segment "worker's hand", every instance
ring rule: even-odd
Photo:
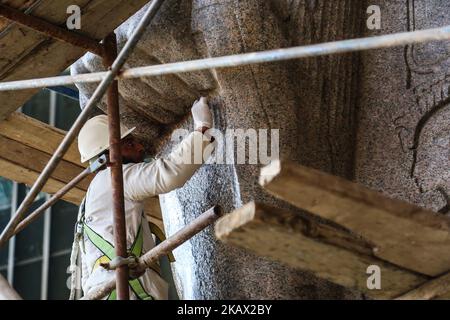
[[[213,123],[212,114],[210,110],[208,105],[207,98],[205,97],[201,97],[200,99],[195,101],[191,110],[194,122],[194,129],[197,130],[205,127],[207,128],[211,128]]]

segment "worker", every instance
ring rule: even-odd
[[[131,134],[134,129],[129,130],[121,123],[121,152],[123,160],[124,199],[125,207],[127,248],[132,255],[139,257],[155,246],[148,223],[143,214],[144,204],[144,199],[169,192],[184,185],[201,165],[189,160],[193,158],[195,150],[211,150],[211,148],[204,149],[211,143],[211,139],[205,136],[205,131],[212,127],[212,117],[206,98],[202,97],[194,103],[191,112],[193,117],[195,130],[186,137],[182,141],[166,158],[162,158],[149,162],[144,162],[144,147]],[[111,176],[111,170],[107,167],[97,173],[90,184],[83,202],[81,206],[77,224],[78,236],[74,243],[79,249],[77,253],[72,252],[72,257],[76,256],[81,257],[81,286],[85,295],[106,282],[116,275],[114,271],[103,268],[100,264],[109,262],[115,258],[113,234],[113,206]],[[107,116],[101,115],[89,119],[79,133],[78,144],[82,162],[88,161],[93,162],[108,151],[109,145],[109,137]],[[160,277],[158,265],[155,265],[137,279],[129,278],[130,299],[168,299],[168,287],[166,282]],[[117,297],[114,291],[106,298],[112,300]]]

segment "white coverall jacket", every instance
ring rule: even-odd
[[[171,153],[168,157],[159,159],[149,163],[127,164],[123,165],[124,193],[127,236],[127,249],[131,248],[142,222],[143,232],[143,254],[155,246],[147,221],[143,215],[143,199],[168,192],[184,185],[201,165],[187,160],[194,159],[194,152],[203,151],[210,144],[210,140],[200,132],[195,131],[189,134]],[[87,191],[85,203],[85,224],[109,243],[114,244],[113,233],[113,203],[110,168],[97,172]],[[99,267],[93,268],[96,262],[103,254],[86,236],[86,231],[83,238],[84,249],[82,253],[82,287],[84,294],[88,294],[92,289],[115,276],[115,272]],[[167,299],[168,289],[166,282],[152,269],[148,269],[139,280],[147,293],[155,299]],[[130,289],[130,298],[137,299],[136,294]]]

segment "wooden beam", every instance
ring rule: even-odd
[[[373,255],[382,259],[410,270],[431,276],[439,276],[450,269],[450,219],[446,217],[399,200],[392,199],[362,186],[328,174],[289,162],[276,161],[261,170],[260,184],[272,194],[300,208],[341,225],[359,235],[369,243],[373,243]]]
[[[0,175],[8,179],[29,185],[32,185],[47,162],[65,135],[64,131],[51,126],[18,112],[14,112],[5,120],[0,122]],[[70,148],[64,159],[55,171],[50,180],[45,186],[43,191],[50,194],[53,194],[84,169],[79,160],[79,154],[75,143]],[[88,187],[91,176],[80,183],[78,187],[69,192],[63,199],[74,204],[79,205]]]
[[[428,300],[438,298],[443,299],[441,298],[449,299],[450,291],[450,272],[442,276],[431,280],[423,284],[419,287],[412,290],[396,298],[396,300]]]
[[[427,281],[428,277],[404,269],[383,261],[371,255],[370,245],[346,231],[305,218],[295,213],[266,205],[251,202],[227,215],[217,222],[215,229],[216,236],[223,241],[249,250],[257,254],[280,262],[299,269],[309,271],[320,277],[349,288],[356,289],[374,298],[387,299],[393,298]],[[369,290],[367,286],[368,274],[366,274],[367,268],[372,265],[378,265],[381,270],[381,290]]]
[[[4,137],[0,135],[0,158],[7,161],[15,164],[23,168],[38,172],[42,171],[49,160],[51,156],[48,154],[39,150],[29,147],[18,142]],[[69,162],[62,160],[52,174],[52,178],[61,182],[66,183],[70,181],[83,171],[84,168]],[[86,191],[90,183],[91,177],[89,177],[78,184],[77,188]],[[0,168],[0,175],[2,175],[2,168]],[[45,136],[40,138],[44,140]]]
[[[53,40],[23,26],[12,25],[8,31],[0,38],[0,81],[6,81],[58,75],[84,54],[84,50],[60,41]],[[101,40],[146,4],[149,0],[135,0],[131,1],[113,0],[43,0],[33,11],[33,15],[54,24],[64,25],[67,18],[66,8],[70,5],[79,5],[82,10],[81,22],[83,27],[79,32],[93,39]],[[0,92],[0,99],[3,103],[0,107],[0,119],[3,119],[22,105],[39,90],[26,90],[17,92]],[[17,8],[28,1],[17,1],[8,5]]]
[[[19,142],[24,145],[41,151],[51,155],[57,148],[64,137],[66,132],[27,116],[19,112],[14,112],[6,119],[0,122],[0,135],[7,138]],[[71,146],[63,158],[63,159],[76,165],[85,167],[87,165],[82,165],[80,162],[80,156],[77,147],[77,142],[75,141]]]
[[[2,275],[0,275],[0,300],[22,300],[22,299],[18,293],[13,289]]]
[[[64,136],[65,132],[20,113],[16,112],[9,116],[7,120],[0,122],[0,175],[11,180],[30,185],[33,183],[46,164]],[[52,178],[42,191],[53,194],[78,174],[85,168],[80,165],[78,149],[73,145],[53,174]],[[74,189],[62,198],[78,206],[88,187],[91,177],[83,181]]]
[[[28,169],[13,163],[0,158],[0,176],[10,180],[16,181],[19,183],[23,183],[27,185],[32,185],[39,175],[39,172]],[[62,199],[72,203],[76,205],[80,204],[83,197],[84,197],[85,191],[77,188],[74,188],[65,195]],[[51,178],[45,185],[42,191],[51,194],[53,194],[63,187],[66,183]]]

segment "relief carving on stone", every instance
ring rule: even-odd
[[[411,164],[410,175],[424,199],[424,205],[444,213],[450,213],[450,98],[449,94],[450,82],[450,41],[406,46],[405,51],[405,61],[408,73],[406,83],[407,87],[413,94],[415,101],[406,112],[394,120],[401,143],[403,151],[411,154]],[[410,0],[407,2],[408,8],[408,26],[410,31],[437,27],[450,24],[450,17],[441,13],[450,11],[450,2],[438,0]],[[440,198],[440,204],[436,204],[436,198]]]

